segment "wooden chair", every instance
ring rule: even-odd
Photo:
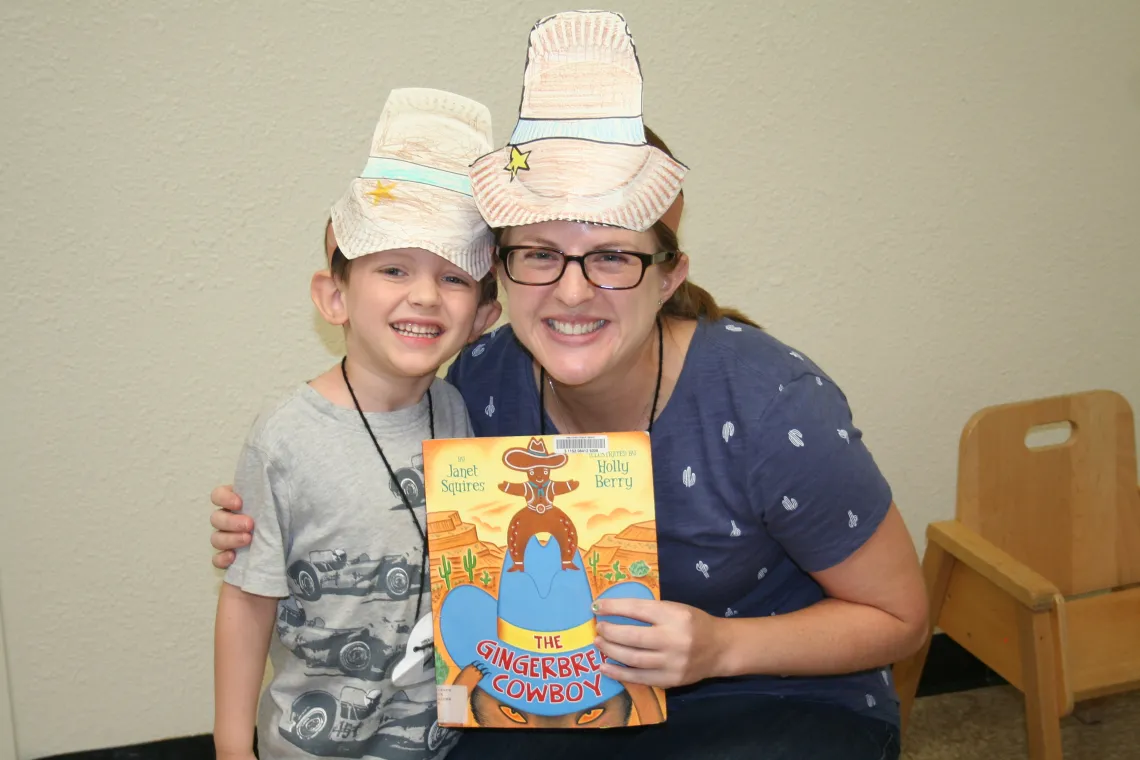
[[[985,408],[967,421],[960,439],[956,519],[929,524],[923,566],[930,603],[930,621],[1024,694],[1030,759],[1059,760],[1062,756],[1059,719],[1072,711],[1075,702],[1140,687],[1140,502],[1132,409],[1120,394],[1094,391]],[[930,641],[918,653],[894,668],[905,730]],[[1029,449],[1026,434],[1035,427],[1064,422],[1071,424],[1070,437],[1062,443]]]

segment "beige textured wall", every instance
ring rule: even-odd
[[[0,760],[15,760],[16,756],[15,738],[12,717],[12,709],[6,658],[3,626],[2,601],[0,601]]]
[[[361,164],[383,99],[391,86],[434,86],[469,94],[492,107],[499,144],[514,125],[528,27],[557,4],[518,1],[493,4],[307,3],[27,2],[0,8],[0,246],[6,271],[0,297],[3,498],[0,537],[0,588],[19,758],[211,730],[211,636],[217,577],[208,562],[207,492],[230,478],[239,443],[260,401],[321,370],[335,359],[336,336],[320,329],[306,295],[327,208]],[[988,403],[1094,387],[1116,388],[1140,408],[1140,6],[1128,0],[1083,5],[1069,2],[657,2],[630,0],[619,5],[634,29],[648,80],[646,114],[691,167],[685,233],[696,279],[817,359],[845,388],[916,537],[928,521],[952,515],[957,434],[970,412]]]

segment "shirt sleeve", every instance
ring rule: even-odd
[[[456,437],[467,438],[475,437],[469,414],[461,399],[461,406],[460,421],[461,429],[460,434]]]
[[[444,379],[457,389],[460,389],[460,378],[463,373],[464,368],[464,361],[467,350],[465,349],[458,353],[447,369]]]
[[[436,380],[433,384],[434,391],[446,405],[446,423],[444,427],[437,429],[437,438],[468,438],[474,436],[469,414],[464,399],[458,390],[447,381]]]
[[[267,454],[248,442],[242,449],[234,479],[234,490],[242,497],[243,507],[240,513],[250,515],[254,521],[254,531],[250,545],[237,550],[235,560],[224,576],[225,581],[249,593],[269,597],[286,597],[291,594],[286,579],[286,549],[283,538],[288,529],[288,486],[281,470]]]
[[[863,441],[861,431],[855,427],[847,400],[839,389],[828,379],[807,373],[785,385],[761,416],[754,445],[756,456],[749,481],[754,510],[771,535],[800,567],[808,572],[822,571],[843,561],[865,543],[885,517],[892,501],[891,489]]]

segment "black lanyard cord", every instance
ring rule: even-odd
[[[340,363],[342,376],[361,420],[387,470],[394,488],[399,494],[407,510],[414,522],[422,542],[420,587],[417,601],[415,617],[412,622],[412,627],[419,621],[420,617],[424,585],[428,581],[427,572],[428,544],[425,531],[416,515],[408,497],[401,486],[394,472],[362,410],[347,375],[346,366],[346,356]],[[433,440],[435,434],[433,401],[429,385],[427,393],[429,420],[429,437]]]

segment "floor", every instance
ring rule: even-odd
[[[920,698],[915,702],[911,726],[903,742],[903,760],[1027,760],[1027,752],[1023,704],[1020,694],[1010,686],[993,686],[984,688]],[[1079,705],[1076,713],[1062,720],[1062,739],[1065,760],[1140,760],[1140,692],[1133,692]]]

